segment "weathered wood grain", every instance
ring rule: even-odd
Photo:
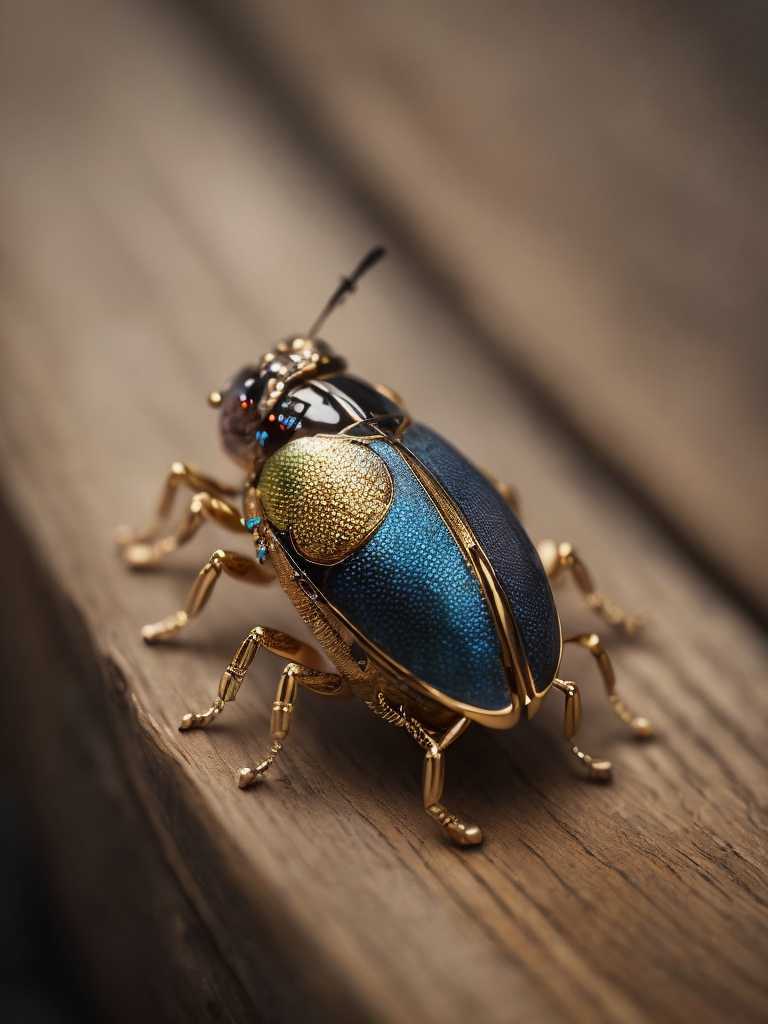
[[[754,4],[679,5],[591,0],[576,7],[568,2],[401,0],[380,5],[346,0],[204,3],[217,19],[234,19],[241,39],[252,38],[254,66],[266,68],[318,138],[437,271],[448,293],[510,359],[513,366],[552,399],[567,419],[700,554],[756,606],[768,611],[764,517],[768,501],[768,476],[755,448],[766,435],[768,216],[765,61],[754,41],[765,37],[766,13]]]
[[[135,1003],[123,1004],[119,962],[113,963],[114,1019],[152,1018],[153,993],[189,983],[176,1019],[295,1020],[310,1006],[320,1020],[541,1022],[755,1021],[768,1013],[766,985],[765,638],[532,403],[424,286],[407,253],[397,252],[326,334],[360,374],[402,391],[412,411],[521,490],[530,530],[577,542],[607,591],[653,616],[643,644],[612,644],[624,693],[657,724],[658,738],[644,747],[629,740],[602,700],[590,666],[574,656],[565,666],[586,691],[584,747],[613,757],[617,778],[612,787],[591,787],[575,776],[559,734],[561,709],[555,695],[534,723],[503,736],[470,729],[449,760],[447,800],[483,824],[488,841],[475,852],[447,847],[419,807],[420,751],[357,703],[336,705],[303,693],[282,764],[271,781],[252,793],[235,788],[236,772],[264,749],[278,662],[257,663],[236,705],[208,732],[182,736],[175,729],[183,711],[206,705],[238,640],[257,622],[299,632],[296,616],[280,592],[223,582],[206,614],[180,641],[161,650],[142,647],[137,626],[179,607],[193,574],[222,538],[212,529],[156,574],[132,575],[117,560],[109,538],[116,522],[144,520],[167,464],[180,457],[223,471],[205,393],[282,334],[309,322],[335,280],[379,234],[279,123],[266,99],[243,91],[186,22],[156,6],[88,0],[63,8],[47,0],[6,3],[0,57],[6,84],[0,104],[0,416],[3,489],[17,523],[10,537],[24,570],[21,530],[41,567],[42,587],[73,609],[57,630],[42,600],[36,641],[20,626],[7,637],[14,718],[2,716],[28,780],[68,905],[85,908],[77,932],[94,970],[103,972],[110,937],[92,912],[94,891],[109,905],[111,890],[77,862],[108,865],[110,849],[133,829],[142,860],[120,878],[153,878],[156,889],[113,893],[137,937],[151,907],[171,906],[180,923],[176,959],[130,974]],[[69,766],[85,735],[110,752],[88,771]],[[565,588],[562,614],[571,626],[593,623]],[[64,632],[76,651],[71,673],[57,667]],[[173,948],[172,927],[145,939],[151,951]],[[26,622],[23,578],[10,597]],[[111,816],[97,812],[104,789],[112,793]],[[170,996],[153,1019],[172,1020]],[[57,828],[68,805],[75,828]]]

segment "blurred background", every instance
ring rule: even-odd
[[[201,5],[218,9],[217,26],[276,85],[292,117],[396,229],[449,295],[543,401],[600,456],[750,603],[768,610],[764,521],[767,473],[756,454],[766,434],[768,217],[766,106],[768,14],[760,3],[613,2],[456,2],[396,0],[384,3],[288,3]]]
[[[581,0],[260,0],[0,0],[0,344],[7,389],[14,388],[30,333],[24,310],[36,309],[36,335],[53,340],[62,323],[92,345],[93,390],[105,394],[115,377],[150,374],[177,382],[184,396],[204,377],[215,387],[222,359],[250,347],[253,322],[270,339],[286,332],[285,309],[308,322],[352,250],[362,252],[371,223],[397,252],[403,270],[470,342],[424,340],[425,364],[463,394],[453,359],[481,363],[523,395],[562,451],[597,468],[755,624],[768,618],[766,437],[768,366],[768,8],[755,0]],[[8,763],[0,793],[0,858],[7,891],[0,934],[0,1017],[10,1022],[94,1021],[92,998],[61,932],[34,826],[25,820],[23,791]],[[26,458],[21,424],[36,419],[32,408],[6,400],[3,450],[10,465]],[[182,399],[159,395],[140,412],[162,429],[181,432]],[[105,500],[104,521],[118,522],[133,492],[129,472]],[[39,384],[77,390],[52,348],[51,363],[37,364]],[[389,378],[389,354],[366,344],[363,329],[357,354],[374,376]],[[531,459],[519,471],[544,522],[550,505]],[[474,443],[487,431],[499,453],[509,448],[490,414]],[[66,474],[95,475],[71,446]],[[409,294],[385,279],[385,293],[407,306]],[[259,180],[259,201],[251,197],[250,175]],[[300,235],[311,221],[313,240],[305,246]],[[114,362],[98,362],[102,342]],[[217,333],[226,308],[227,336]]]

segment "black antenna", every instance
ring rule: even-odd
[[[386,255],[386,249],[382,246],[377,246],[369,251],[350,276],[342,277],[341,282],[311,327],[308,333],[309,339],[313,339],[325,321],[335,308],[342,303],[347,296],[355,291],[358,280],[382,258]]]

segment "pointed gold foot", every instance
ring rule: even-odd
[[[576,746],[572,744],[571,749],[572,753],[578,758],[585,767],[587,771],[586,778],[591,781],[606,782],[611,781],[612,775],[612,764],[609,760],[594,758],[588,754],[582,751]]]
[[[610,693],[609,698],[615,712],[632,730],[637,738],[645,739],[653,736],[653,730],[652,725],[648,718],[634,715],[633,713],[619,696],[614,693]]]
[[[140,538],[130,526],[126,525],[119,525],[114,531],[113,538],[118,547],[122,549],[144,538]]]
[[[134,541],[128,543],[122,548],[121,555],[125,563],[130,567],[136,569],[153,568],[161,558],[157,551],[155,543],[148,543],[141,541]]]
[[[633,731],[638,738],[650,738],[653,734],[653,729],[649,719],[642,717],[634,717],[630,724]]]
[[[455,815],[451,813],[440,803],[434,803],[425,808],[428,814],[443,827],[452,841],[458,845],[479,845],[483,838],[481,828],[473,823],[463,821]]]
[[[271,746],[268,756],[260,763],[253,767],[245,767],[241,769],[238,779],[238,787],[243,789],[263,781],[265,774],[273,764],[276,756],[282,748],[280,742],[276,741]]]
[[[211,708],[204,712],[190,713],[184,715],[179,726],[179,731],[186,731],[195,728],[202,728],[208,725],[220,714],[224,707],[224,701],[218,698],[213,704]]]
[[[188,623],[188,614],[184,611],[179,611],[154,624],[149,624],[142,627],[141,634],[145,642],[150,645],[159,643],[169,639],[176,635]]]

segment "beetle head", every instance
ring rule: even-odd
[[[329,315],[356,287],[359,278],[385,255],[383,247],[377,246],[368,253],[349,276],[344,277],[305,336],[290,337],[277,345],[274,352],[267,353],[258,365],[247,366],[237,374],[222,392],[214,392],[209,397],[210,404],[220,407],[220,430],[225,449],[236,461],[252,469],[263,456],[263,434],[272,411],[290,389],[299,383],[342,373],[346,368],[346,362],[334,353],[324,341],[315,337]]]
[[[275,406],[289,389],[300,382],[334,375],[343,372],[346,367],[345,360],[332,352],[327,343],[319,339],[296,337],[283,340],[256,365],[246,366],[236,374],[222,392],[214,392],[209,397],[209,403],[220,409],[219,427],[225,450],[238,462],[249,468],[253,467],[262,451],[259,434]]]

